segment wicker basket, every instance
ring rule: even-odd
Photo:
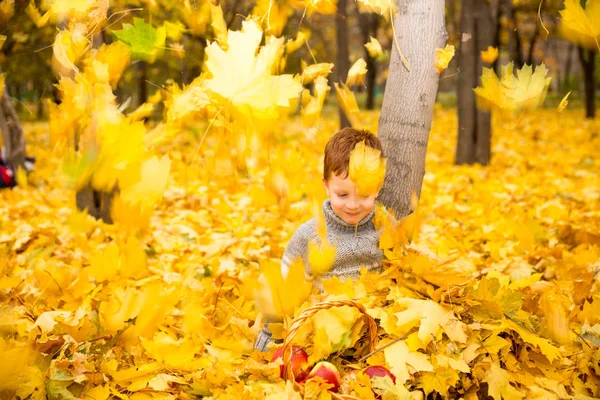
[[[291,343],[296,334],[305,321],[321,310],[327,309],[335,307],[350,306],[356,308],[361,312],[369,332],[370,344],[370,352],[375,351],[377,344],[377,326],[374,320],[367,312],[364,306],[356,301],[352,300],[339,300],[319,303],[304,310],[292,323],[283,344],[283,351],[282,355],[283,363],[283,373],[284,379],[293,382],[296,389],[303,393],[303,387],[299,383],[295,382],[291,364],[292,348]],[[355,399],[355,397],[332,393],[333,397],[339,399]]]

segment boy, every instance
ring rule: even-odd
[[[327,240],[336,246],[336,256],[332,268],[322,278],[329,278],[336,276],[342,280],[359,278],[361,265],[371,271],[377,271],[381,269],[383,254],[379,247],[379,232],[375,230],[373,222],[375,199],[379,193],[373,193],[366,197],[359,196],[355,185],[348,176],[350,154],[356,145],[364,140],[366,145],[380,151],[383,159],[383,152],[381,143],[377,137],[368,131],[344,128],[333,136],[325,146],[323,183],[329,199],[325,200],[323,204]],[[316,222],[314,218],[297,227],[285,250],[281,265],[283,277],[287,276],[290,264],[297,258],[302,258],[308,275],[310,275],[310,266],[308,260],[308,239],[319,240],[316,230]],[[271,333],[265,325],[258,336],[254,348],[264,352],[271,340]]]

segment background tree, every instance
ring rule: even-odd
[[[579,60],[583,70],[584,78],[585,107],[586,113],[586,118],[591,119],[595,119],[596,109],[595,99],[596,87],[596,81],[595,77],[596,69],[596,65],[595,61],[597,56],[597,49],[588,49],[578,45],[578,52]]]
[[[349,46],[348,23],[347,0],[338,0],[337,6],[336,23],[336,43],[337,47],[335,67],[336,81],[341,82],[345,81],[347,75],[350,67],[349,56]],[[346,115],[343,110],[339,107],[340,128],[346,127],[351,125]]]
[[[364,56],[366,63],[367,73],[365,79],[365,85],[367,93],[365,108],[372,111],[375,107],[376,82],[378,70],[377,60],[371,56],[367,48],[363,46],[364,50]],[[362,36],[362,40],[364,43],[368,43],[371,36],[377,38],[377,33],[381,19],[381,17],[374,13],[361,13],[358,3],[355,3],[356,7],[356,12],[358,16],[360,29]]]
[[[457,90],[458,98],[458,139],[456,151],[456,164],[472,164],[477,162],[486,166],[490,160],[491,116],[489,112],[478,109],[473,89],[479,85],[479,80],[484,64],[481,58],[481,52],[493,45],[495,34],[494,30],[496,17],[492,11],[498,9],[496,4],[478,0],[463,0],[461,6],[461,39],[458,59],[459,65],[458,86]]]
[[[435,66],[436,48],[443,48],[447,37],[444,19],[444,0],[429,0],[417,1],[399,0],[398,12],[393,22],[398,29],[397,41],[400,48],[411,66],[411,72],[404,66],[396,47],[393,47],[388,78],[386,85],[379,125],[379,135],[388,158],[385,183],[379,197],[382,203],[396,212],[397,216],[403,216],[411,213],[411,194],[414,190],[419,197],[425,170],[425,158],[438,84],[438,77]]]

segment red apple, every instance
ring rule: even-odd
[[[333,388],[329,389],[332,391],[337,391],[338,387],[339,389],[341,379],[340,374],[336,367],[332,364],[326,361],[321,361],[316,364],[307,376],[306,380],[310,379],[314,377],[319,377],[328,383],[333,385]]]
[[[353,389],[351,384],[357,380],[357,373],[361,371],[358,370],[351,370],[348,372],[342,377],[339,389],[340,393],[344,394],[348,394],[348,395],[352,393]]]
[[[374,376],[381,377],[389,376],[395,385],[396,381],[396,377],[386,368],[382,366],[371,366],[367,368],[362,371],[371,378],[376,377]]]
[[[297,382],[305,378],[307,374],[306,370],[308,365],[308,355],[303,349],[299,347],[293,346],[292,349],[291,364],[294,377]],[[273,355],[271,359],[271,363],[283,357],[283,347],[279,347]],[[284,379],[283,372],[283,363],[280,367],[280,377]]]

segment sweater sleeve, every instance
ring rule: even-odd
[[[306,264],[308,257],[308,241],[313,224],[312,219],[297,228],[287,245],[282,258],[281,265],[281,270],[284,280],[287,276],[291,265],[296,259],[301,258]]]

